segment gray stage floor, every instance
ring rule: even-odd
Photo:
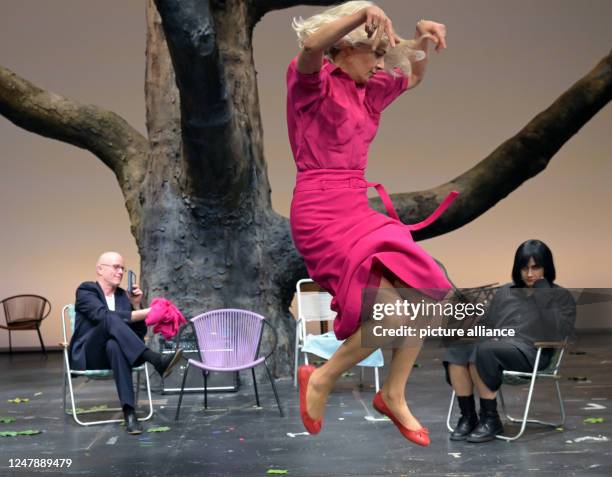
[[[300,421],[297,394],[288,378],[277,381],[286,417],[279,416],[269,384],[263,378],[259,385],[262,408],[256,408],[249,374],[245,374],[239,392],[209,395],[209,411],[203,411],[201,395],[187,395],[184,400],[179,424],[173,420],[178,396],[154,393],[155,415],[144,427],[169,426],[170,431],[130,436],[117,424],[81,427],[62,414],[62,354],[53,352],[46,361],[37,353],[1,354],[2,383],[0,393],[0,416],[16,418],[14,423],[0,423],[0,431],[33,429],[43,431],[36,436],[0,437],[0,475],[60,474],[73,475],[135,476],[199,475],[204,476],[266,476],[269,470],[287,471],[288,476],[305,476],[454,475],[612,475],[612,345],[609,334],[578,337],[563,366],[562,391],[568,415],[564,431],[531,425],[520,440],[512,443],[497,441],[481,444],[449,441],[445,421],[451,391],[444,381],[440,358],[442,351],[434,342],[428,342],[410,379],[407,396],[414,413],[430,431],[432,444],[424,449],[403,439],[391,421],[380,421],[370,405],[374,393],[370,381],[361,389],[356,376],[343,378],[331,397],[322,433],[317,436],[305,435]],[[115,393],[113,382],[83,384],[82,380],[76,389],[85,400],[83,407],[104,404],[114,405]],[[12,458],[73,459],[70,469],[9,468]],[[554,418],[554,395],[551,383],[536,384],[535,413],[543,418]],[[511,409],[516,409],[527,388],[507,387],[506,397]],[[584,424],[586,417],[602,417],[604,423]],[[6,402],[16,397],[29,398],[29,402],[17,404]],[[584,376],[588,381],[569,380],[573,376]],[[509,432],[517,426],[507,426]]]

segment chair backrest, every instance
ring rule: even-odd
[[[10,297],[2,300],[5,317],[7,325],[18,324],[21,322],[38,322],[47,317],[51,310],[50,302],[45,298],[41,296],[28,294],[23,294]]]
[[[75,320],[75,309],[73,304],[68,304],[63,307],[61,312],[62,324],[63,341],[67,343],[67,321],[69,326],[71,334],[74,332]]]
[[[257,357],[263,329],[264,317],[256,313],[239,309],[221,309],[209,311],[190,320],[194,327],[202,362],[209,366],[231,370],[253,362]]]
[[[300,279],[296,285],[298,324],[298,330],[299,338],[302,339],[306,336],[306,326],[307,322],[318,322],[332,320],[336,317],[336,313],[330,308],[332,296],[315,282],[310,279]]]

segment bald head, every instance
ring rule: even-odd
[[[116,252],[109,251],[101,254],[98,259],[96,264],[97,266],[101,264],[108,263],[114,263],[114,261],[120,260],[123,264],[123,258],[120,254]]]
[[[124,268],[124,259],[118,252],[106,252],[101,254],[97,261],[96,266],[97,281],[105,292],[113,292],[121,283],[125,269]]]

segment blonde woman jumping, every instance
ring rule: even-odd
[[[322,367],[302,366],[298,372],[301,417],[306,429],[314,435],[321,430],[327,397],[341,374],[371,354],[375,349],[362,346],[363,328],[360,324],[363,288],[383,289],[387,301],[400,297],[394,288],[435,289],[447,290],[452,287],[435,261],[412,240],[411,231],[421,229],[433,222],[456,197],[453,191],[429,218],[417,224],[406,225],[401,222],[383,186],[364,179],[369,145],[375,137],[382,111],[403,92],[418,85],[423,79],[428,59],[430,41],[438,52],[446,48],[446,33],[444,24],[423,20],[417,22],[415,40],[404,40],[395,33],[391,21],[382,9],[367,1],[351,1],[304,20],[293,20],[301,51],[290,63],[287,73],[287,118],[290,141],[298,172],[291,208],[291,227],[294,243],[304,259],[310,276],[333,295],[332,309],[338,313],[333,327],[337,338],[347,340]],[[388,377],[373,402],[375,409],[391,418],[404,437],[424,447],[430,443],[428,432],[411,413],[405,398],[406,383],[421,346],[394,348]],[[367,197],[367,187],[375,187],[388,211],[386,216],[370,208]]]

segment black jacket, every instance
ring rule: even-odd
[[[481,324],[490,328],[513,328],[516,334],[514,338],[503,338],[514,341],[525,353],[530,352],[535,354],[535,348],[534,343],[538,341],[562,341],[573,333],[576,316],[576,304],[571,293],[567,290],[555,284],[551,284],[545,279],[540,279],[534,286],[531,294],[527,288],[519,288],[511,284],[507,284],[500,288],[494,296]]]
[[[120,287],[115,292],[115,311],[109,310],[103,291],[97,282],[83,282],[76,291],[75,312],[75,326],[69,349],[69,355],[71,359],[71,369],[86,370],[86,349],[88,338],[95,327],[109,314],[117,315],[132,328],[142,340],[146,334],[147,327],[144,321],[132,322],[131,317],[132,307],[126,292]]]

